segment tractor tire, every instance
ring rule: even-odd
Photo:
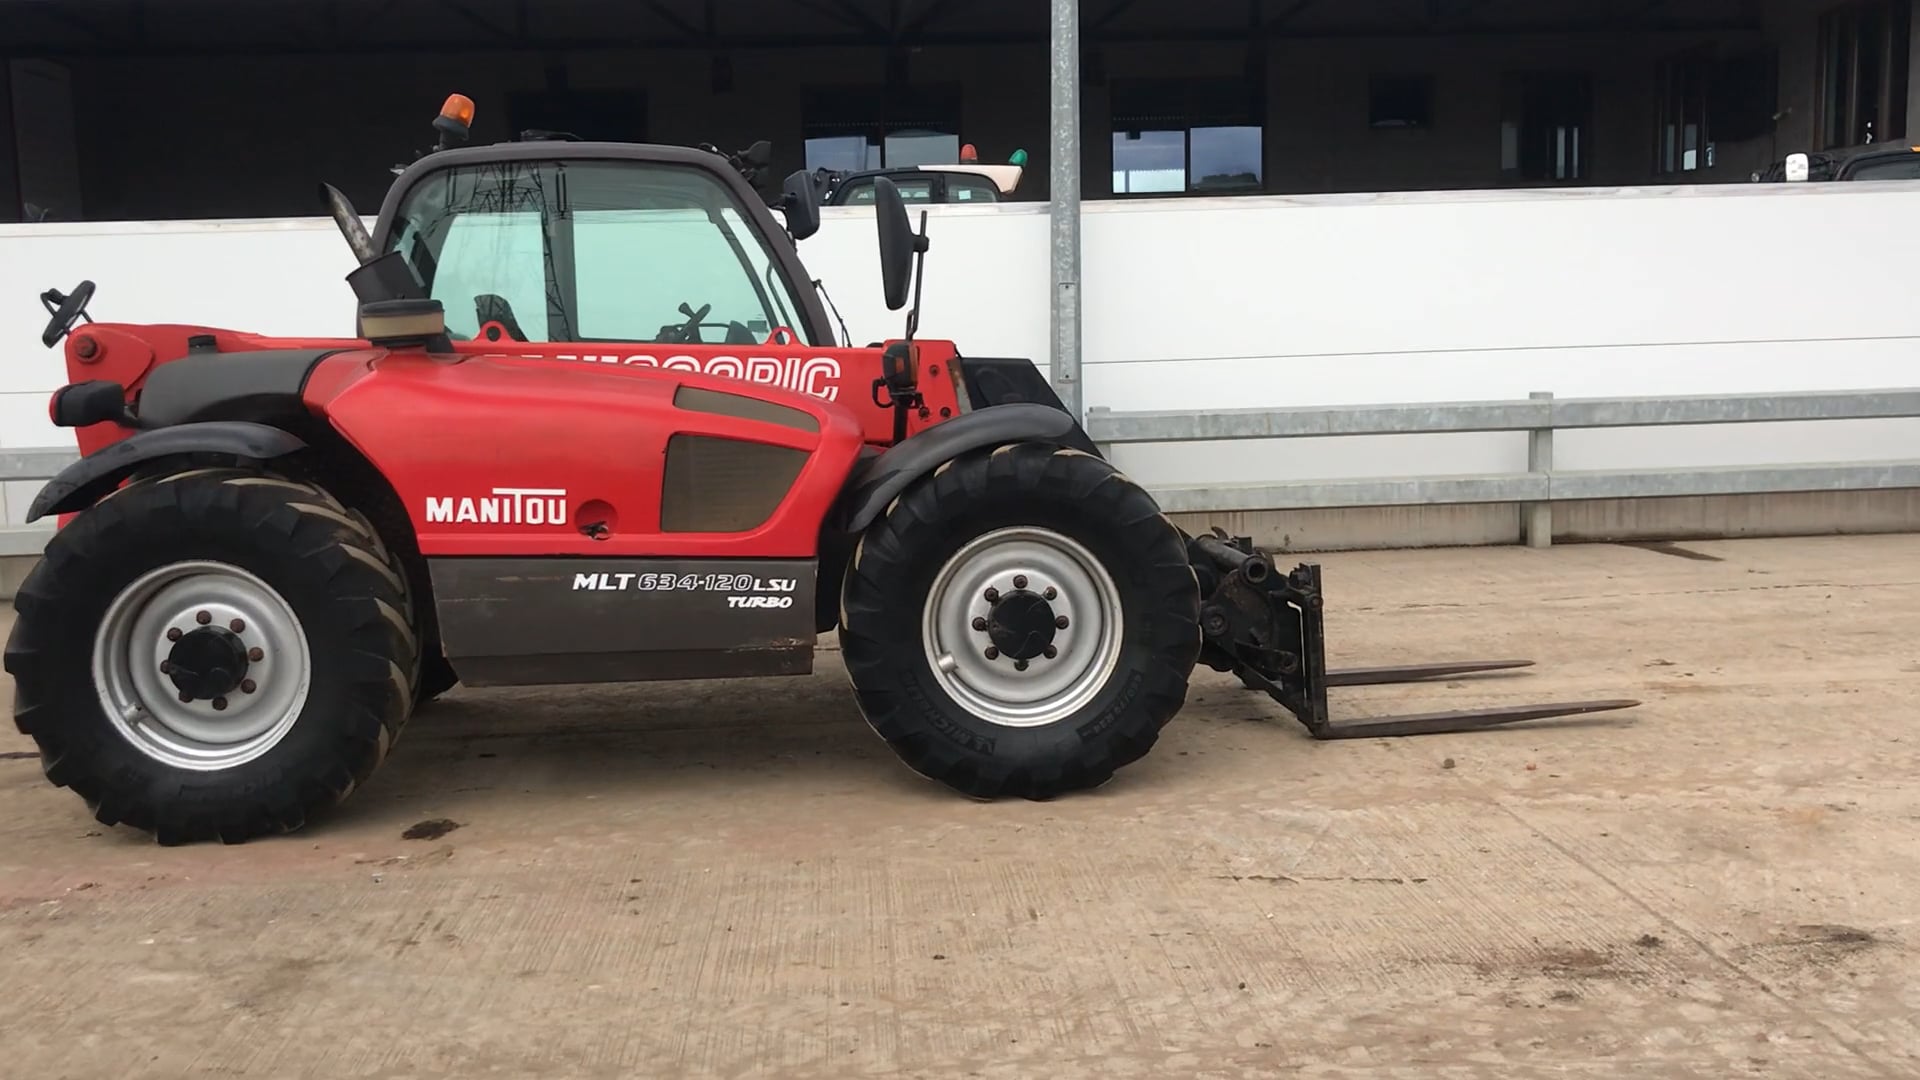
[[[36,741],[48,781],[78,793],[101,823],[132,825],[168,845],[219,839],[230,844],[297,829],[365,783],[390,751],[411,711],[418,647],[405,582],[374,534],[321,488],[259,471],[214,466],[142,479],[112,493],[55,534],[40,563],[16,591],[16,623],[5,648],[4,667],[15,679],[15,726]]]
[[[1179,532],[1145,491],[1097,456],[1046,445],[1018,444],[965,454],[907,489],[857,544],[843,585],[838,636],[860,709],[870,725],[913,771],[977,799],[1016,797],[1041,800],[1100,785],[1151,750],[1163,726],[1181,709],[1201,645],[1199,586]]]

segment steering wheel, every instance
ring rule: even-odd
[[[701,343],[700,330],[704,319],[711,309],[711,305],[702,305],[697,311],[684,302],[678,306],[679,312],[688,318],[686,322],[677,326],[667,326],[662,328],[661,338],[663,342],[680,343]]]
[[[83,280],[70,295],[63,295],[58,289],[49,289],[41,294],[40,300],[52,317],[41,337],[44,347],[51,348],[63,337],[71,331],[78,319],[85,318],[89,323],[94,322],[85,310],[95,293],[96,285],[92,280]]]

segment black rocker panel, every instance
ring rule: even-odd
[[[816,640],[815,615],[816,565],[815,560],[620,558],[429,558],[444,651],[465,685],[484,686],[645,681],[809,674]]]

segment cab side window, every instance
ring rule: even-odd
[[[702,170],[665,163],[612,161],[504,162],[447,169],[420,182],[404,201],[393,241],[431,296],[443,303],[450,335],[472,339],[489,320],[505,324],[511,335],[528,341],[739,344],[762,343],[775,326],[795,328],[798,306],[764,243],[724,186]]]

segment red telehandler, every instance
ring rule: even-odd
[[[801,675],[812,671],[817,635],[836,630],[862,715],[911,769],[971,796],[1045,798],[1100,784],[1151,749],[1201,663],[1270,694],[1320,739],[1418,734],[1628,707],[1635,701],[1585,702],[1331,725],[1328,688],[1524,666],[1523,660],[1339,672],[1326,668],[1319,567],[1281,571],[1246,539],[1186,534],[1101,454],[1028,360],[962,357],[953,343],[917,338],[917,298],[902,338],[864,349],[838,342],[795,246],[821,226],[812,178],[796,172],[770,202],[748,184],[755,163],[709,149],[536,138],[464,147],[473,104],[456,94],[438,120],[440,144],[398,172],[371,233],[338,190],[320,190],[361,265],[346,278],[359,302],[356,338],[277,339],[203,326],[93,323],[93,283],[42,295],[72,378],[49,403],[54,423],[75,430],[83,457],[43,487],[28,515],[62,522],[19,592],[4,668],[14,677],[16,726],[37,741],[48,780],[77,792],[103,824],[128,823],[170,844],[293,831],[369,779],[417,706],[452,687]],[[930,243],[883,177],[875,201],[887,306],[904,309]]]

